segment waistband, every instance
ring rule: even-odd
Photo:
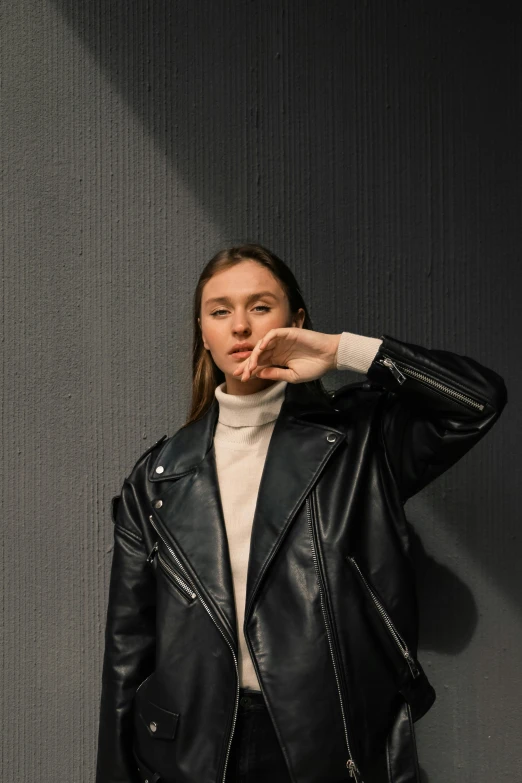
[[[257,709],[262,708],[267,709],[265,700],[262,691],[253,689],[240,687],[239,690],[239,702],[238,709],[242,710]]]

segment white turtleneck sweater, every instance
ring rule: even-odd
[[[247,573],[252,525],[262,472],[270,438],[284,398],[286,381],[277,381],[255,394],[233,395],[225,391],[226,381],[216,387],[215,394],[219,404],[219,415],[214,436],[216,462],[220,492],[225,521],[233,579],[239,640],[239,655],[238,659],[240,686],[261,690],[243,633]],[[343,331],[337,350],[336,365],[338,370],[349,370],[366,374],[382,340]]]

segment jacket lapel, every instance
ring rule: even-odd
[[[188,570],[200,583],[218,611],[232,638],[238,645],[233,585],[227,538],[218,480],[213,439],[219,412],[219,403],[215,400],[200,419],[183,427],[167,440],[152,464],[148,479],[157,483],[157,497],[162,499],[162,506],[154,512],[171,539]],[[338,413],[331,400],[308,383],[288,384],[285,388],[285,397],[270,440],[262,474],[253,522],[247,575],[245,627],[252,610],[259,585],[298,510],[327,461],[345,436]]]

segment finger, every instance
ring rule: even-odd
[[[251,358],[252,357],[249,357],[243,372],[242,379],[243,380],[247,380],[251,377],[252,373],[252,370],[250,366]]]
[[[270,366],[269,364],[261,365],[263,364],[256,364],[255,367],[250,366],[250,359],[248,363],[244,369],[241,380],[247,380],[251,377],[259,377],[259,370],[266,368]]]
[[[243,370],[242,380],[248,380],[256,370],[258,357],[262,349],[261,344],[262,340],[260,340],[254,347],[249,357],[245,360],[246,362],[245,366]]]
[[[233,372],[232,374],[235,376],[242,374],[245,365],[243,364],[239,364]]]
[[[266,378],[277,380],[283,379],[285,380],[294,382],[296,376],[295,371],[284,366],[272,364],[270,360],[258,364],[255,370],[250,369],[248,374],[241,378],[242,381],[247,380],[251,377]]]
[[[273,354],[274,340],[278,335],[274,333],[278,330],[272,329],[259,341],[246,361],[249,375],[254,373],[258,367],[262,366],[260,362],[260,356],[264,361],[264,367],[270,367]],[[261,357],[263,351],[265,355]]]
[[[233,372],[232,374],[236,376],[242,374],[250,359],[250,356],[245,359],[241,361]]]
[[[284,328],[276,328],[268,331],[258,342],[254,347],[250,355],[245,361],[244,365],[240,365],[233,374],[241,375],[241,380],[244,381],[248,380],[255,372],[258,365],[258,359],[261,352],[266,350],[283,329]],[[265,367],[271,366],[268,363]]]
[[[247,380],[251,377],[267,377],[265,376],[261,376],[261,372],[271,368],[273,366],[269,363],[258,363],[255,368],[251,368],[245,369],[244,374],[242,377],[242,380]]]
[[[264,348],[262,345],[264,338],[261,338],[255,346],[252,352],[248,358],[248,366],[251,373],[255,370],[258,365],[259,356]]]
[[[291,383],[296,382],[296,375],[294,371],[287,369],[271,366],[260,369],[257,373],[257,377],[274,380],[284,380]]]
[[[289,330],[286,326],[281,328],[275,328],[268,331],[260,341],[260,345],[262,350],[264,350],[279,336],[284,332]]]

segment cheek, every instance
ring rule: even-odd
[[[279,312],[274,314],[270,313],[270,318],[267,318],[264,324],[265,330],[265,334],[269,329],[276,328],[282,328],[286,327],[290,325],[288,321],[285,318],[283,314]]]
[[[221,330],[216,322],[207,323],[204,327],[204,338],[208,346],[212,353],[219,352],[220,348],[223,344],[222,328]]]

